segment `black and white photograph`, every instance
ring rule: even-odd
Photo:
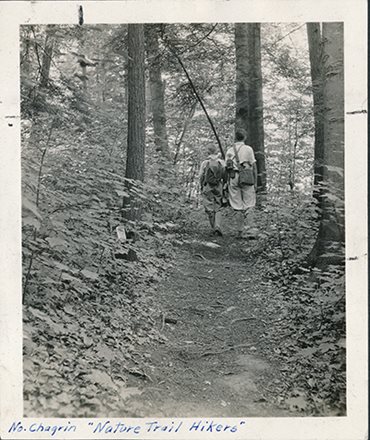
[[[74,22],[54,19],[25,20],[18,25],[18,149],[19,239],[19,329],[21,349],[21,417],[36,419],[108,418],[133,419],[149,418],[167,437],[178,425],[175,418],[193,418],[193,434],[212,429],[215,418],[302,420],[345,419],[349,414],[348,397],[354,367],[347,364],[357,349],[349,343],[348,329],[357,320],[359,332],[366,324],[365,308],[359,317],[353,305],[353,266],[366,276],[366,235],[352,239],[358,201],[367,199],[364,180],[351,197],[348,184],[356,173],[347,170],[357,161],[349,157],[355,141],[353,119],[365,121],[367,114],[366,89],[356,107],[347,107],[348,84],[346,66],[346,21],[311,15],[297,20],[249,19],[245,12],[237,19],[170,19],[89,21],[89,2],[40,2],[45,3],[74,3]],[[363,278],[357,277],[360,304],[366,304]],[[3,112],[7,128],[15,130],[13,112]],[[40,422],[30,433],[46,435],[48,422]],[[100,425],[101,432],[112,433],[113,423],[108,422]],[[238,428],[219,423],[225,435]],[[356,338],[360,352],[365,353],[365,339]],[[354,254],[353,241],[365,251]],[[364,234],[363,221],[359,216],[359,231]],[[366,163],[358,173],[365,179]],[[158,418],[173,420],[160,426]]]

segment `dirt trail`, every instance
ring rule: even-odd
[[[268,284],[261,282],[261,275],[254,272],[253,261],[249,249],[254,243],[246,241],[241,244],[234,237],[208,238],[203,235],[179,243],[176,259],[168,276],[158,287],[156,298],[163,313],[160,326],[167,340],[162,344],[147,349],[153,366],[151,370],[146,372],[151,379],[145,383],[134,377],[127,391],[132,393],[125,402],[125,415],[135,417],[213,416],[218,417],[259,416],[287,416],[298,415],[280,407],[271,397],[271,384],[280,382],[279,366],[270,364],[259,349],[262,344],[268,344],[263,335],[265,326],[266,304],[269,295]],[[174,323],[164,323],[168,319]]]

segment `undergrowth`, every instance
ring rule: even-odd
[[[281,366],[285,384],[279,391],[279,395],[275,397],[293,410],[304,411],[316,416],[321,414],[342,415],[346,412],[345,295],[344,262],[342,266],[332,265],[320,269],[308,266],[307,259],[317,233],[317,210],[311,198],[288,195],[283,204],[278,206],[271,204],[265,208],[260,217],[265,237],[263,245],[259,244],[256,270],[264,274],[264,284],[268,286],[268,296],[264,299],[269,302],[271,313],[268,325],[263,336],[268,343],[265,347],[265,354]]]
[[[113,159],[102,146],[90,143],[82,133],[77,136],[63,128],[53,130],[51,139],[37,134],[24,133],[23,146],[23,277],[25,381],[24,395],[27,414],[70,415],[108,414],[118,406],[121,392],[131,375],[148,378],[147,359],[138,347],[151,341],[164,342],[157,325],[158,315],[153,287],[169,266],[172,256],[171,234],[178,226],[174,221],[180,215],[171,208],[171,200],[178,199],[178,194],[164,189],[159,185],[133,186],[130,191],[141,198],[146,214],[140,222],[125,222],[122,217],[122,199],[127,192],[123,170],[123,162],[119,149]],[[128,239],[121,242],[116,231],[119,225],[124,225]],[[39,139],[37,155],[34,148],[36,135]]]
[[[156,286],[170,267],[175,257],[177,239],[198,230],[203,210],[184,196],[175,171],[149,165],[147,184],[127,186],[123,170],[124,158],[119,147],[108,151],[105,146],[95,143],[82,132],[67,127],[58,127],[23,133],[23,258],[25,407],[27,415],[89,416],[98,413],[102,415],[117,412],[131,377],[139,377],[150,381],[151,362],[140,347],[146,344],[166,342],[160,331],[160,315],[155,298]],[[317,208],[311,196],[299,193],[270,191],[269,196],[256,215],[259,237],[249,256],[254,260],[255,270],[261,273],[261,286],[268,284],[271,294],[267,300],[272,311],[269,325],[264,334],[265,355],[280,364],[286,380],[276,399],[293,410],[317,415],[321,413],[342,414],[345,409],[345,324],[344,267],[332,266],[319,270],[309,267],[306,262],[317,233]],[[139,222],[123,220],[122,200],[127,194],[140,199],[144,214]],[[122,241],[116,229],[124,225],[127,239]]]

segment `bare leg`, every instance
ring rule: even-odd
[[[217,231],[221,236],[221,211],[216,211],[214,215],[214,227],[215,231]]]
[[[207,213],[212,230],[213,228],[214,230],[215,224],[215,213],[210,211],[207,212]]]
[[[236,217],[237,229],[238,235],[241,235],[243,231],[244,227],[244,211],[243,211],[239,210],[241,211],[236,211]]]
[[[255,208],[253,207],[247,209],[245,217],[246,219],[246,227],[248,235],[253,236],[255,236],[258,232],[258,231],[255,225]]]

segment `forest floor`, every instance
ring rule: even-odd
[[[25,415],[32,417],[41,415],[51,417],[105,417],[188,417],[196,415],[208,417],[269,416],[332,416],[345,414],[345,376],[344,297],[339,278],[336,288],[336,274],[329,273],[321,286],[331,285],[319,295],[307,272],[291,278],[284,272],[291,271],[290,260],[281,257],[276,246],[268,246],[262,230],[256,240],[240,240],[235,235],[233,214],[225,213],[224,237],[211,237],[203,210],[198,210],[193,220],[195,228],[142,236],[138,242],[145,251],[137,262],[118,260],[124,265],[116,269],[119,276],[131,281],[131,288],[120,282],[112,284],[110,275],[94,280],[88,290],[60,283],[57,291],[41,297],[37,290],[30,293],[24,307],[24,391]]]
[[[159,285],[155,296],[162,314],[158,324],[166,339],[164,343],[147,348],[152,364],[151,370],[146,373],[150,381],[142,388],[137,377],[131,381],[132,396],[127,400],[124,411],[126,416],[141,417],[151,416],[162,417],[184,416],[189,417],[194,415],[227,417],[244,416],[292,416],[295,412],[279,405],[279,388],[283,383],[280,365],[267,359],[264,351],[272,349],[265,333],[265,327],[271,325],[271,286],[254,268],[251,250],[259,243],[254,240],[240,240],[229,235],[217,238],[207,236],[206,232],[177,241],[178,247],[173,266],[165,279]]]

